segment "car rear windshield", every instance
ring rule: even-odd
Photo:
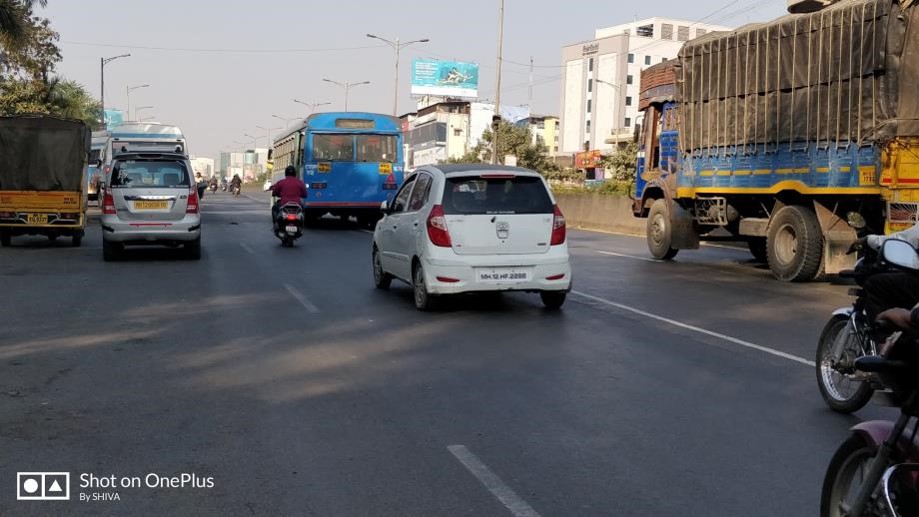
[[[178,161],[158,160],[128,160],[115,163],[111,178],[112,187],[159,188],[190,187],[190,176],[184,163]]]
[[[442,204],[445,214],[534,214],[553,213],[554,209],[551,199],[540,177],[516,176],[509,178],[493,178],[471,177],[447,178]]]

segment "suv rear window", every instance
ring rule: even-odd
[[[111,177],[111,186],[142,188],[163,188],[190,187],[190,176],[184,163],[178,161],[158,160],[128,160],[116,162]]]
[[[448,178],[445,186],[442,204],[445,214],[462,214],[466,215],[483,214],[534,214],[553,213],[554,209],[551,199],[541,179],[537,177],[521,176],[510,178],[492,178],[468,177]]]

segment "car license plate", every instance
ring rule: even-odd
[[[40,214],[28,213],[27,216],[27,224],[48,224],[48,214]]]
[[[168,202],[165,200],[139,200],[134,202],[134,208],[137,210],[160,210],[168,208]]]
[[[287,226],[285,230],[289,233],[295,234],[297,231],[299,229],[295,226]]]
[[[530,272],[525,270],[500,268],[498,269],[481,269],[477,271],[478,278],[480,282],[526,282],[530,280]]]

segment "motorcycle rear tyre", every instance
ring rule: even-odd
[[[836,412],[844,414],[851,414],[861,409],[870,402],[874,391],[869,382],[863,381],[859,387],[851,397],[845,400],[840,400],[832,396],[825,385],[821,369],[821,364],[825,348],[833,345],[836,335],[846,327],[849,318],[838,316],[831,319],[824,328],[819,339],[816,353],[815,368],[818,386],[821,395],[828,407]]]

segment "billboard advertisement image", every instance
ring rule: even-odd
[[[414,59],[412,67],[411,94],[416,95],[432,95],[437,96],[474,98],[478,97],[479,65],[475,63],[470,63],[424,59]]]

